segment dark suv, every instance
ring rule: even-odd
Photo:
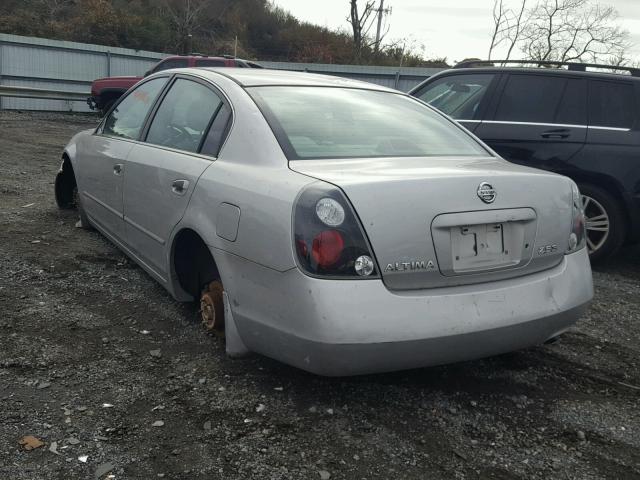
[[[431,77],[413,89],[410,93],[442,111],[458,121],[509,161],[556,172],[572,178],[580,187],[586,216],[587,241],[592,262],[613,254],[624,242],[637,242],[640,238],[640,70],[588,64],[541,62],[532,67],[495,67],[494,64],[527,63],[494,61],[465,63]],[[587,71],[587,69],[603,68],[627,72],[622,74]]]

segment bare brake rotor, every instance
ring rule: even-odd
[[[200,300],[200,306],[201,320],[206,330],[219,336],[224,336],[224,312],[223,287],[221,281],[213,281],[203,289]]]

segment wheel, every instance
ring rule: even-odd
[[[200,313],[202,323],[206,330],[219,336],[224,336],[225,315],[224,312],[223,287],[221,282],[217,280],[208,283],[202,291],[200,299]]]
[[[617,200],[603,188],[588,184],[583,184],[578,186],[582,195],[583,206],[585,214],[586,234],[586,241],[590,259],[594,263],[613,255],[623,244],[626,232],[624,214]]]

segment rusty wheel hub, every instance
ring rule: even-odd
[[[201,321],[207,331],[211,332],[218,335],[223,335],[224,331],[224,315],[223,288],[221,282],[217,281],[213,281],[206,286],[201,295],[200,302]]]

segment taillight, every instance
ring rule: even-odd
[[[314,276],[349,278],[378,278],[378,270],[370,248],[355,212],[344,195],[338,188],[318,183],[307,188],[299,195],[294,210],[294,246],[300,267],[306,272]]]

